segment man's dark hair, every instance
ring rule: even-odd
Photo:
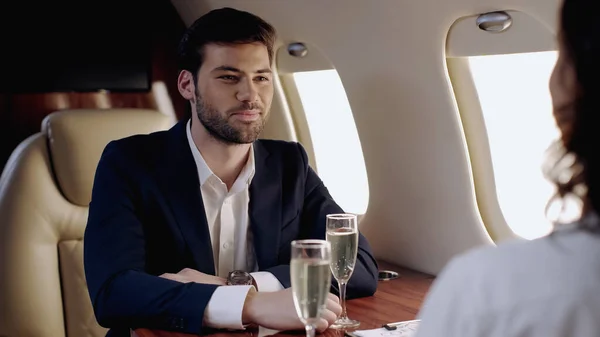
[[[276,37],[276,30],[268,23],[259,17],[251,13],[230,8],[222,8],[211,11],[197,19],[186,31],[183,36],[179,45],[178,52],[179,70],[187,70],[191,72],[196,82],[197,80],[197,74],[203,61],[204,46],[208,44],[216,44],[227,45],[232,44],[261,43],[267,47],[270,63],[273,59],[273,47]]]

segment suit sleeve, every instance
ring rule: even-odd
[[[344,213],[343,209],[334,201],[325,185],[315,172],[308,164],[308,157],[303,147],[297,143],[300,155],[304,163],[306,170],[304,198],[304,203],[301,216],[302,236],[308,238],[325,239],[326,229],[326,215],[334,213]],[[359,241],[357,259],[354,271],[347,285],[346,294],[347,299],[370,296],[374,294],[377,288],[378,274],[378,266],[372,253],[370,245],[364,236],[359,231]],[[289,265],[284,266],[276,266],[270,270],[280,281],[284,287],[290,287],[289,272]],[[334,293],[339,294],[337,282],[333,278],[332,289]]]
[[[145,273],[145,262],[146,258],[144,230],[137,213],[136,202],[136,189],[132,188],[132,175],[127,173],[126,156],[119,152],[114,143],[109,143],[102,155],[96,171],[86,230],[84,236],[84,263],[87,285],[96,318],[100,325],[107,328],[148,328],[199,334],[203,326],[203,314],[208,303],[217,286],[194,283],[181,283]]]

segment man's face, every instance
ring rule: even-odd
[[[256,140],[262,131],[267,120],[273,97],[273,78],[267,48],[263,44],[257,43],[245,44],[223,45],[210,44],[204,47],[204,59],[199,71],[196,85],[195,102],[196,113],[200,122],[213,137],[228,144],[239,144],[250,143]]]

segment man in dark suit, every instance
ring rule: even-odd
[[[307,238],[325,239],[326,214],[344,212],[331,197],[323,183],[309,166],[306,152],[299,143],[257,139],[267,119],[273,95],[273,75],[271,69],[275,31],[268,23],[249,13],[226,8],[213,11],[198,19],[186,32],[180,46],[181,69],[178,80],[179,92],[190,102],[192,116],[167,131],[129,137],[107,144],[97,168],[84,241],[85,269],[89,292],[97,319],[102,326],[112,328],[108,335],[127,334],[129,330],[141,327],[199,334],[204,327],[242,329],[249,323],[282,330],[303,328],[296,314],[290,289],[290,245],[293,240]],[[377,285],[377,266],[366,239],[360,234],[357,262],[347,288],[347,298],[373,295]],[[341,312],[338,298],[332,293],[317,328],[324,331]],[[237,285],[230,273],[237,270],[247,280]],[[334,281],[332,291],[338,293]]]

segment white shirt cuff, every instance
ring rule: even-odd
[[[273,274],[269,272],[252,272],[251,275],[254,279],[257,286],[259,292],[272,292],[277,291],[285,289],[284,288],[277,278]]]
[[[217,288],[212,295],[205,309],[204,316],[204,325],[212,328],[221,329],[230,329],[243,330],[245,327],[242,321],[242,311],[248,292],[253,286],[249,285],[232,286],[221,286]]]

